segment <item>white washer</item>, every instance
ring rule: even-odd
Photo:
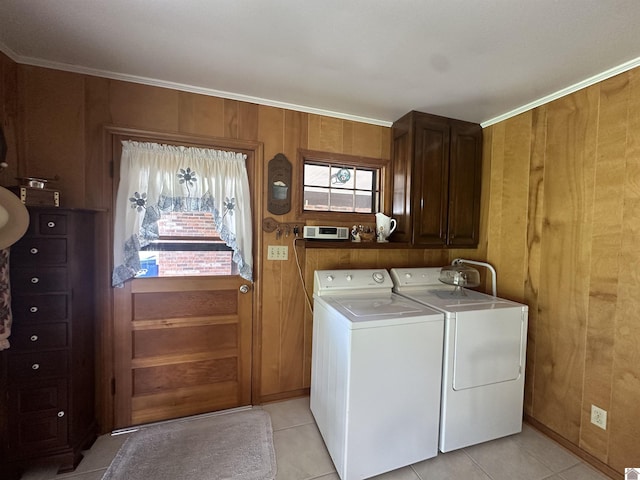
[[[399,268],[391,270],[395,292],[443,312],[445,316],[445,333],[439,450],[446,452],[520,432],[522,428],[528,306],[471,290],[444,285],[439,280],[440,268]]]
[[[438,438],[444,317],[440,312],[392,293],[392,282],[387,270],[372,270],[315,271],[311,389],[310,408],[341,480],[360,480],[436,456],[438,451]]]

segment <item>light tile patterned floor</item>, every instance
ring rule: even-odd
[[[609,479],[556,443],[525,424],[523,433],[440,455],[434,458],[375,477],[376,480],[596,480]],[[334,467],[309,409],[309,398],[305,397],[264,405],[264,409],[270,413],[273,427],[278,471],[277,480],[339,480]],[[21,480],[99,480],[128,435],[103,435],[97,440],[74,472],[62,475],[55,475],[55,467],[33,469],[24,475]]]

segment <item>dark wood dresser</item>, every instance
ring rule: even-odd
[[[0,449],[3,470],[17,476],[24,467],[42,461],[58,464],[60,472],[73,470],[82,457],[81,451],[95,440],[97,431],[94,410],[94,211],[29,207],[30,224],[26,235],[11,247],[10,260],[13,324],[10,339],[11,347],[0,354],[2,399],[0,405],[2,445]]]

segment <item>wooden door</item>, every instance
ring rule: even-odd
[[[116,399],[115,424],[117,428],[251,404],[251,371],[252,293],[249,284],[238,276],[217,277],[153,278],[132,280],[116,292],[116,376],[115,393]]]
[[[118,428],[252,404],[252,393],[256,382],[252,382],[253,366],[258,357],[254,356],[255,343],[254,328],[256,283],[247,282],[238,275],[222,276],[140,278],[125,282],[123,288],[113,288],[113,379],[112,383],[113,407],[113,427]],[[261,233],[258,227],[257,212],[261,211],[261,195],[255,193],[254,187],[261,184],[262,145],[256,142],[143,131],[114,127],[108,129],[109,138],[107,156],[112,159],[114,175],[112,189],[113,200],[116,196],[122,139],[240,151],[246,154],[253,215],[253,251],[257,251]],[[253,272],[259,272],[259,257],[254,257]]]

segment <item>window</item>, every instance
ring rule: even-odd
[[[237,274],[237,266],[233,261],[233,251],[220,239],[210,212],[169,212],[162,215],[158,222],[159,239],[150,243],[139,252],[141,269],[135,278],[146,277],[203,276],[214,275],[232,275]]]
[[[384,177],[387,160],[319,152],[304,151],[300,150],[299,160],[301,164],[302,184],[301,213],[305,216],[316,216],[331,215],[335,217],[347,216],[344,220],[359,220],[358,216],[364,214],[370,215],[382,210]]]

